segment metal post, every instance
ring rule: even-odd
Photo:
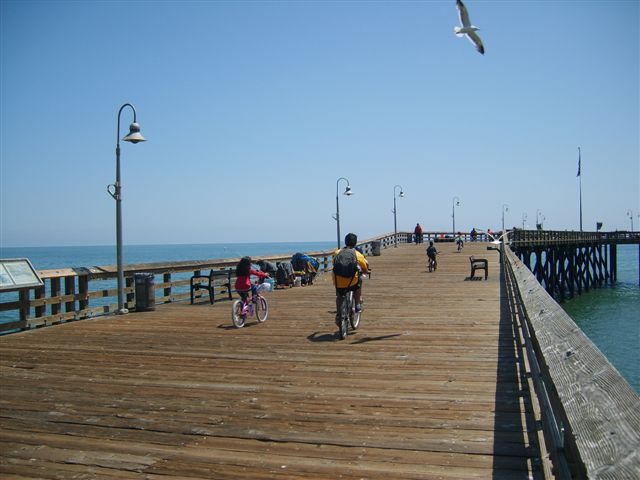
[[[508,204],[503,204],[502,207],[502,232],[504,235],[505,229],[505,225],[504,220],[505,212],[508,211]]]
[[[397,229],[396,210],[396,203],[395,190],[394,193],[394,199],[393,197],[394,203],[393,213],[394,215],[394,247],[398,248],[397,247]]]
[[[583,225],[582,204],[582,184],[581,179],[582,181],[581,168],[581,154],[580,147],[578,147],[579,153],[578,171],[579,183],[579,193],[580,197],[579,202],[580,224],[580,230],[582,233],[583,229]]]
[[[345,195],[349,196],[353,194],[352,189],[351,191],[349,180],[343,177],[339,177],[336,182],[336,214],[334,218],[337,223],[337,246],[340,250],[341,240],[340,226],[339,203],[339,195],[338,186],[340,180],[346,180],[347,184],[344,194]]]
[[[393,210],[394,218],[394,246],[396,249],[398,245],[397,230],[396,206],[396,188],[400,187],[400,192],[399,196],[402,197],[404,196],[403,188],[399,185],[395,185],[394,188],[393,192],[394,206]]]
[[[460,205],[459,199],[456,195],[452,200],[452,220],[453,218],[452,225],[452,233],[455,238],[456,231],[455,226],[455,207],[456,205]]]
[[[130,125],[129,134],[122,139],[132,143],[137,143],[145,141],[144,137],[140,133],[140,128],[136,120],[136,110],[131,104],[127,103],[120,107],[117,118],[117,129],[116,138],[117,142],[116,149],[116,175],[115,184],[109,185],[107,188],[108,193],[113,197],[116,202],[116,246],[117,270],[118,314],[125,314],[129,311],[125,308],[124,291],[123,251],[122,216],[122,209],[121,204],[122,200],[121,189],[122,191],[121,178],[120,155],[120,119],[122,111],[126,107],[131,107],[134,116],[132,125]]]

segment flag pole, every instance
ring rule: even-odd
[[[577,176],[579,177],[579,194],[580,198],[579,199],[580,203],[579,208],[580,208],[579,212],[580,216],[580,230],[582,233],[583,229],[583,225],[582,204],[582,185],[581,178],[582,180],[581,171],[581,154],[580,147],[578,147],[579,155],[578,168],[578,172]]]

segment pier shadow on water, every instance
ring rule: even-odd
[[[521,354],[522,348],[518,331],[514,326],[515,316],[515,306],[510,303],[506,285],[504,268],[501,264],[500,287],[500,301],[499,346],[497,372],[497,382],[494,409],[495,413],[494,424],[493,480],[543,478],[540,466],[541,454],[539,450],[536,432],[537,428],[532,411],[532,403],[526,376],[526,371]],[[526,409],[526,415],[521,415],[521,409]]]

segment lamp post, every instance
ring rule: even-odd
[[[125,314],[129,312],[124,306],[124,283],[123,260],[122,221],[121,201],[122,201],[121,191],[120,168],[120,117],[122,112],[125,107],[130,107],[133,112],[133,122],[129,128],[129,134],[121,139],[134,144],[147,140],[140,134],[140,127],[136,120],[136,111],[132,104],[126,103],[120,107],[117,119],[117,132],[116,137],[117,141],[116,152],[116,177],[115,184],[108,185],[107,190],[116,202],[116,232],[117,270],[118,314]]]
[[[634,230],[633,219],[633,214],[632,210],[627,210],[627,215],[630,220],[631,226],[631,232],[635,231]]]
[[[334,217],[337,223],[337,245],[339,250],[341,242],[340,226],[339,205],[339,196],[338,185],[341,179],[347,182],[346,190],[343,193],[344,195],[349,196],[353,194],[353,193],[350,187],[349,180],[341,176],[336,182],[336,214]]]
[[[505,215],[505,212],[508,212],[508,208],[509,208],[508,204],[503,204],[502,207],[502,233],[506,232],[505,231],[505,223],[504,219]]]
[[[527,219],[527,213],[525,212],[523,212],[522,217],[522,228],[524,231],[525,227],[525,223]]]
[[[403,189],[401,185],[395,185],[394,187],[393,194],[394,206],[393,210],[394,218],[394,246],[396,249],[398,245],[397,232],[397,222],[396,211],[397,213],[396,204],[396,188],[400,188],[399,198],[400,197],[404,197],[404,194]]]
[[[455,237],[456,232],[455,225],[455,206],[459,206],[460,202],[459,197],[455,196],[452,200],[452,222],[453,236]]]
[[[536,227],[537,229],[539,225],[540,227],[540,229],[542,229],[542,225],[541,221],[544,221],[545,218],[540,209],[539,209],[537,210],[536,211]]]

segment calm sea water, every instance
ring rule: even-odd
[[[594,290],[562,304],[566,311],[635,389],[640,394],[640,288],[638,284],[638,245],[620,245],[618,249],[618,281],[616,285]],[[129,245],[124,248],[124,263],[146,263],[187,260],[204,260],[218,258],[232,258],[248,255],[253,257],[300,252],[326,251],[335,248],[335,242],[319,242],[169,245]],[[61,268],[115,265],[115,246],[81,246],[77,247],[58,247],[0,248],[0,258],[28,258],[37,270]],[[7,312],[1,312],[0,322],[13,319]],[[105,281],[105,286],[95,284],[93,288],[115,288]],[[10,294],[0,294],[0,300],[5,301]]]
[[[124,264],[220,259],[247,256],[256,257],[301,252],[327,251],[335,247],[335,242],[325,241],[326,242],[268,243],[201,244],[165,245],[126,245],[123,250],[123,260]],[[0,247],[0,258],[28,258],[36,270],[114,265],[116,264],[116,246],[72,246],[66,247]]]
[[[563,303],[562,306],[582,330],[604,354],[636,391],[640,395],[640,287],[638,283],[638,245],[619,245],[617,249],[618,269],[618,282],[614,285],[594,290]]]

